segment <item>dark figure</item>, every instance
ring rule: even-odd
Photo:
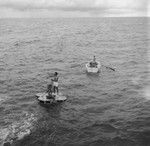
[[[94,60],[90,62],[90,67],[97,67],[98,63],[96,61],[96,57],[94,55],[93,59]]]
[[[47,86],[48,98],[49,99],[50,99],[54,98],[52,94],[52,84],[50,84]]]

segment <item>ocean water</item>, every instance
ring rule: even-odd
[[[0,19],[0,145],[25,146],[150,146],[150,109],[149,58],[149,43],[150,37],[148,33],[149,27],[148,18],[64,18],[62,19],[59,18],[55,19]],[[36,92],[37,93],[46,91],[47,84],[50,82],[50,77],[48,77],[56,71],[59,73],[60,91],[67,97],[67,101],[54,105],[50,105],[46,106],[39,104],[35,97]],[[101,72],[97,75],[90,75],[86,73],[85,64],[93,58],[93,54],[103,65]],[[115,71],[110,70],[104,66],[112,67]]]

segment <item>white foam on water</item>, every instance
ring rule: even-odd
[[[9,99],[10,99],[10,97],[4,94],[0,94],[0,104]]]
[[[132,78],[132,80],[131,81],[133,85],[139,85],[140,81],[141,81],[141,77],[139,76]]]
[[[0,129],[0,146],[2,146],[4,141],[7,137],[9,134],[9,132],[7,128],[2,129],[1,127]]]
[[[150,86],[148,86],[143,89],[144,97],[148,100],[150,100]]]
[[[0,145],[5,142],[9,142],[12,143],[14,139],[15,140],[19,140],[30,134],[32,128],[33,128],[32,124],[33,126],[33,123],[36,119],[34,115],[35,114],[30,114],[26,112],[25,114],[24,112],[24,118],[23,118],[19,121],[17,121],[13,123],[7,128],[0,129]]]

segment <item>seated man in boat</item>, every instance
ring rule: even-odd
[[[57,93],[57,95],[59,91],[58,86],[58,73],[56,71],[54,74],[54,78],[52,79],[53,83],[54,93]]]
[[[90,67],[97,67],[98,63],[96,61],[96,57],[94,55],[93,61],[90,62]]]
[[[48,94],[47,99],[54,99],[54,95],[52,93],[52,88],[53,88],[52,84],[50,84],[47,86],[47,90]]]

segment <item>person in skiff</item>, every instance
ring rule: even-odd
[[[96,57],[94,55],[93,59],[94,60],[90,62],[90,67],[97,67],[98,63],[96,61]]]
[[[58,86],[58,73],[56,71],[54,74],[54,78],[51,80],[53,81],[53,85],[54,93],[57,93],[57,95],[59,91]]]
[[[51,84],[48,84],[48,86],[47,86],[47,93],[48,93],[48,96],[47,97],[48,99],[54,99],[54,95],[52,94],[52,91],[53,91],[53,86],[51,81]],[[52,80],[51,80],[52,81]]]

